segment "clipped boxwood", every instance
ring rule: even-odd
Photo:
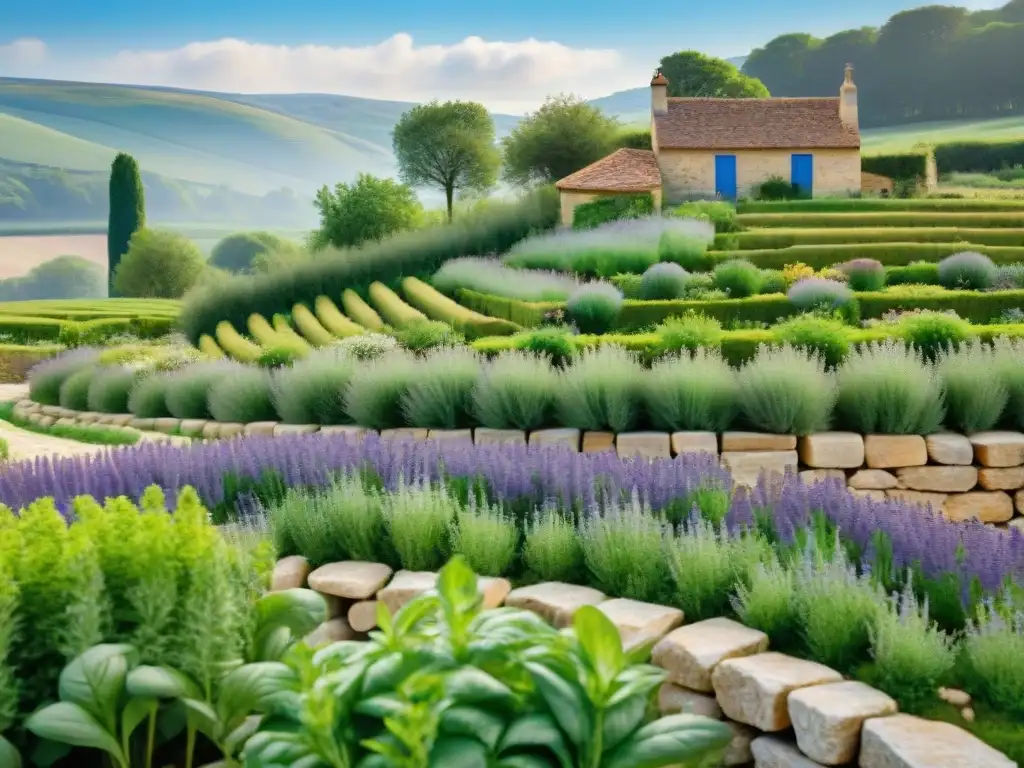
[[[1017,228],[1024,227],[1024,209],[1010,211],[975,210],[963,211],[898,211],[801,213],[799,221],[800,225],[806,227],[959,227],[973,228],[1002,227]],[[787,213],[751,213],[739,215],[739,221],[745,227],[791,227],[795,218]]]
[[[818,270],[857,259],[874,259],[886,266],[902,266],[918,261],[929,261],[936,262],[948,256],[968,250],[984,254],[997,264],[1008,264],[1024,262],[1024,247],[969,245],[962,243],[951,242],[947,243],[872,243],[797,245],[781,248],[757,249],[738,251],[714,251],[708,253],[718,262],[739,256],[762,269],[783,269],[786,265],[801,263]]]
[[[429,318],[447,323],[469,339],[473,339],[485,336],[510,335],[519,331],[521,327],[505,319],[487,316],[459,304],[417,278],[409,277],[402,280],[402,290],[410,305],[420,310]]]

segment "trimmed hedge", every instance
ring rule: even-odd
[[[347,288],[360,289],[376,281],[394,281],[406,276],[432,274],[442,264],[450,259],[487,253],[502,253],[529,234],[554,227],[559,218],[559,202],[556,190],[547,186],[514,203],[494,203],[478,214],[465,216],[455,222],[401,234],[345,251],[327,251],[287,269],[251,276],[238,276],[193,291],[183,303],[181,317],[186,336],[195,344],[201,334],[212,332],[220,321],[227,320],[237,327],[244,327],[250,314],[269,316],[288,309],[298,303],[312,303],[319,295],[338,296]]]
[[[297,304],[292,310],[292,319],[301,335],[313,346],[326,346],[337,339],[317,318],[305,305]]]
[[[979,212],[1024,211],[1024,200],[1011,198],[999,199],[964,198],[823,198],[780,201],[749,201],[738,204],[738,213],[786,213],[865,212],[925,211],[974,211]]]
[[[892,227],[856,227],[852,228],[827,227],[823,228],[777,228],[759,229],[717,236],[714,245],[717,250],[743,250],[784,248],[795,245],[848,244],[869,243],[953,243],[1002,246],[1024,246],[1024,228]]]
[[[255,362],[264,352],[263,348],[243,336],[227,321],[222,321],[215,329],[215,339],[217,343],[231,358],[243,362]]]
[[[115,336],[130,335],[142,338],[157,338],[173,331],[175,321],[174,317],[110,317],[79,321],[42,317],[8,315],[0,314],[0,336],[6,336],[17,344],[48,341],[70,346],[101,344]]]
[[[481,314],[504,319],[523,327],[534,327],[540,325],[546,312],[557,309],[565,310],[565,302],[529,302],[479,293],[468,289],[460,289],[455,293],[460,304]]]
[[[788,264],[803,263],[815,269],[821,269],[859,258],[872,258],[887,266],[902,266],[917,261],[936,262],[952,254],[968,251],[983,253],[1000,265],[1024,262],[1024,247],[988,246],[959,243],[864,243],[821,245],[796,245],[785,248],[776,248],[736,251],[712,251],[707,253],[715,262],[740,257],[764,269],[782,269]]]
[[[977,141],[946,142],[935,147],[936,162],[942,173],[959,172],[967,172],[988,173],[1024,165],[1024,140],[987,142]]]
[[[579,230],[591,229],[611,221],[626,218],[637,218],[653,214],[655,210],[653,196],[649,193],[623,194],[597,198],[589,202],[578,205],[573,212],[573,228]]]
[[[374,332],[383,332],[385,328],[385,323],[378,313],[357,293],[351,289],[346,289],[342,294],[342,307],[352,321],[361,327]]]
[[[277,348],[292,348],[296,346],[287,335],[279,333],[273,325],[260,315],[254,313],[248,318],[246,327],[251,337],[262,347],[264,351]]]
[[[745,213],[738,217],[740,224],[746,227],[792,227],[796,225],[803,227],[964,227],[979,228],[1000,227],[1019,228],[1024,227],[1024,209],[1017,211],[904,211],[829,213],[802,212],[798,215],[791,213]]]
[[[65,348],[59,345],[45,346],[26,346],[7,344],[0,344],[0,384],[21,383],[25,381],[30,370],[38,363],[62,352]]]
[[[198,347],[201,353],[210,358],[223,358],[226,356],[223,350],[211,336],[204,334],[199,339]]]
[[[480,337],[510,335],[521,330],[520,326],[507,320],[487,316],[462,306],[419,279],[409,276],[402,281],[402,290],[409,304],[420,310],[431,319],[445,322],[461,333],[468,339],[475,339]]]
[[[315,302],[315,309],[318,320],[326,329],[336,337],[341,338],[362,334],[366,332],[365,328],[352,321],[339,310],[335,303],[325,296],[319,296]]]
[[[862,172],[877,174],[888,177],[894,180],[913,180],[926,178],[928,171],[929,152],[913,152],[907,153],[867,156],[862,156],[861,165]]]
[[[381,282],[374,282],[369,287],[369,296],[379,314],[390,325],[398,329],[404,329],[419,322],[427,320],[426,316],[421,312],[408,304],[393,291]]]
[[[309,342],[292,327],[287,317],[281,314],[275,314],[272,319],[273,329],[286,340],[287,345],[297,349],[303,349],[308,350],[310,346]]]

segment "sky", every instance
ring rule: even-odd
[[[644,3],[619,0],[432,0],[388,0],[380,3],[345,0],[177,0],[164,4],[133,0],[0,0],[0,75],[165,86],[239,93],[329,93],[406,101],[459,98],[480,101],[495,111],[518,113],[535,108],[548,95],[571,92],[589,99],[646,84],[661,55],[690,48],[721,57],[741,56],[780,34],[803,31],[822,36],[853,27],[882,24],[892,13],[925,4],[925,0],[735,0]],[[975,9],[999,7],[1002,0],[962,0],[959,4]]]

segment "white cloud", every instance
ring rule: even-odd
[[[46,44],[41,40],[33,38],[20,38],[6,44],[0,44],[0,70],[6,76],[30,76],[38,71],[39,67],[45,63],[48,52]]]
[[[648,71],[625,65],[622,57],[616,50],[572,48],[560,43],[530,39],[512,42],[489,41],[473,36],[451,45],[416,45],[411,36],[401,32],[377,44],[359,47],[335,47],[315,45],[285,46],[269,45],[234,39],[190,43],[178,48],[159,50],[124,50],[106,59],[81,64],[66,76],[96,81],[143,84],[241,93],[334,93],[372,98],[417,101],[458,98],[480,101],[493,110],[519,112],[536,107],[547,95],[570,92],[589,98],[645,83]]]

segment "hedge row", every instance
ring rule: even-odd
[[[846,213],[828,212],[802,212],[798,215],[786,212],[766,213],[744,213],[737,217],[743,227],[792,227],[796,225],[803,227],[926,227],[1019,228],[1024,227],[1024,209],[1017,211],[917,211],[853,212]]]
[[[616,322],[616,330],[637,330],[652,327],[671,317],[697,312],[717,319],[724,325],[743,323],[763,323],[771,325],[787,317],[801,313],[784,294],[756,295],[745,299],[644,301],[625,300]],[[970,322],[983,325],[999,319],[1006,310],[1024,308],[1024,290],[981,292],[972,291],[946,291],[932,295],[907,294],[896,291],[857,293],[856,297],[861,317],[868,319],[880,318],[888,312],[914,309],[944,311],[951,310]],[[460,303],[481,313],[511,320],[524,327],[541,326],[545,313],[565,308],[563,303],[531,303],[480,294],[464,290],[458,293]]]
[[[432,274],[441,264],[458,257],[503,252],[532,233],[554,227],[559,217],[559,198],[553,188],[543,188],[514,203],[494,203],[479,214],[467,216],[451,225],[441,225],[428,229],[405,233],[351,250],[326,252],[286,270],[251,276],[239,276],[193,292],[183,304],[181,316],[184,332],[194,344],[203,333],[214,333],[219,321],[227,320],[235,327],[244,327],[250,314],[271,316],[301,303],[312,304],[318,296],[341,296],[345,289],[360,289],[376,281],[391,282],[409,276]]]
[[[378,313],[367,303],[363,299],[358,293],[351,289],[346,289],[342,294],[342,301],[344,311],[352,321],[361,327],[371,331],[380,332],[385,329],[385,323]]]
[[[229,357],[242,362],[254,363],[260,358],[264,351],[262,347],[256,344],[238,332],[231,323],[222,320],[215,329],[214,339],[217,345],[226,352]]]
[[[65,349],[60,345],[40,346],[26,346],[6,344],[0,344],[0,383],[4,384],[24,382],[30,369],[42,360],[52,357]]]
[[[335,303],[325,296],[319,296],[314,302],[316,316],[322,325],[334,336],[340,338],[356,335],[365,332],[366,328],[354,322],[340,311]]]
[[[861,157],[861,171],[888,177],[895,180],[913,180],[927,178],[930,152],[910,152],[906,153],[868,156]]]
[[[780,344],[782,342],[772,329],[723,331],[720,343],[723,356],[730,364],[738,366],[753,358],[761,344]],[[632,334],[577,335],[571,337],[577,349],[581,349],[614,344],[638,353],[648,360],[658,357],[660,340],[657,334],[649,332]],[[1024,324],[996,324],[972,326],[971,331],[976,338],[989,343],[996,337],[1024,338]],[[473,342],[471,346],[478,351],[489,356],[518,347],[522,340],[512,337],[486,337]],[[853,346],[894,338],[894,332],[889,329],[877,327],[868,329],[852,328],[847,331],[846,339]]]
[[[381,282],[374,282],[369,287],[369,297],[385,322],[397,329],[404,329],[428,319],[423,313],[408,304],[397,294]]]
[[[1024,246],[1024,228],[891,227],[856,227],[852,228],[827,227],[823,228],[778,228],[756,229],[742,232],[720,234],[716,236],[714,247],[721,250],[739,250],[784,248],[795,245],[808,245],[874,243],[960,243],[965,250],[968,244],[1003,246]]]
[[[166,335],[174,329],[175,319],[171,317],[137,317],[103,318],[84,321],[65,320],[52,318],[0,314],[0,336],[6,337],[18,344],[38,342],[54,342],[70,346],[101,344],[112,337],[120,335],[130,335],[142,338],[155,338]]]
[[[819,198],[775,201],[749,201],[738,204],[737,209],[739,213],[785,213],[866,212],[928,211],[1024,212],[1024,200],[1019,199],[939,198],[870,198],[823,197]]]
[[[817,270],[860,258],[874,259],[886,266],[902,266],[918,261],[936,262],[950,255],[966,251],[972,251],[985,254],[995,263],[1001,265],[1024,262],[1024,247],[998,246],[988,246],[958,243],[863,243],[820,245],[795,245],[783,248],[771,248],[736,251],[708,251],[710,265],[739,256],[761,268],[770,269],[781,269],[790,264],[803,263]]]
[[[466,308],[439,292],[429,285],[413,276],[402,280],[402,290],[408,302],[432,319],[445,322],[469,339],[491,336],[510,335],[520,330],[520,326],[505,319],[490,317]]]
[[[936,162],[942,173],[959,172],[972,172],[987,173],[1024,165],[1024,141],[1020,140],[992,142],[976,141],[950,142],[938,145],[935,149]]]

